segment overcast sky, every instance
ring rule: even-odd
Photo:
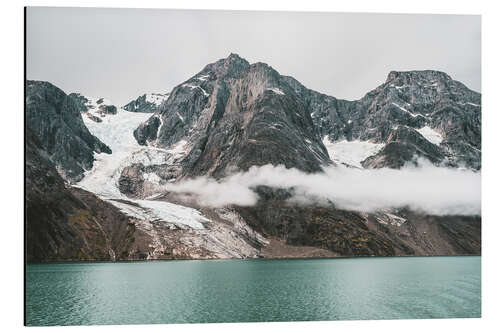
[[[167,92],[199,71],[207,64],[228,56],[232,51],[251,62],[266,62],[282,74],[293,76],[309,88],[340,98],[357,99],[384,81],[391,70],[415,70],[432,69],[444,71],[473,90],[481,91],[481,16],[323,13],[171,10],[161,9],[123,9],[30,7],[27,12],[27,79],[47,80],[67,92],[78,92],[95,97],[106,97],[120,106],[146,92]]]

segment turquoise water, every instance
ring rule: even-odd
[[[26,267],[26,324],[35,326],[58,325],[125,324],[227,322],[389,319],[481,317],[481,257],[406,257],[397,258],[310,259],[300,260],[264,260],[166,261],[111,263],[77,263],[31,264]]]

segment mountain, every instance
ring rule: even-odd
[[[160,110],[133,133],[140,144],[158,147],[167,147],[180,142],[188,142],[184,148],[187,152],[181,163],[183,172],[182,176],[209,175],[220,178],[232,169],[248,170],[253,165],[280,164],[309,172],[317,172],[330,163],[327,152],[313,124],[308,108],[278,72],[266,64],[262,63],[251,64],[234,53],[227,57],[205,67],[200,73],[174,88],[168,100],[160,106]]]
[[[61,175],[66,181],[75,182],[83,178],[84,171],[92,168],[94,160],[94,153],[111,153],[111,149],[90,133],[84,123],[77,104],[60,89],[48,82],[36,81],[26,81],[26,120],[27,126],[39,139],[41,145]]]
[[[169,93],[164,94],[154,93],[149,94],[145,94],[140,96],[136,99],[123,106],[123,109],[131,112],[135,112],[152,113],[157,112],[160,106],[164,101],[168,99]]]
[[[292,77],[281,75],[269,65],[262,63],[251,64],[234,53],[206,66],[197,74],[176,86],[153,113],[146,94],[119,109],[104,98],[92,98],[77,94],[70,94],[72,108],[62,109],[83,125],[93,138],[109,148],[110,154],[92,151],[95,160],[91,168],[72,187],[63,184],[41,193],[62,192],[58,202],[75,202],[90,209],[89,215],[99,212],[108,222],[91,219],[117,231],[104,233],[108,236],[120,234],[125,243],[113,249],[114,253],[128,253],[116,259],[174,259],[320,256],[431,255],[481,254],[481,216],[437,216],[405,207],[381,209],[369,212],[341,209],[330,201],[298,203],[290,200],[299,189],[292,187],[255,186],[249,189],[259,197],[253,206],[228,205],[216,208],[199,202],[188,194],[171,191],[173,185],[198,176],[220,180],[234,172],[249,170],[252,166],[281,165],[302,171],[308,176],[322,173],[331,166],[345,164],[345,170],[377,168],[401,168],[410,163],[419,163],[420,156],[441,167],[466,168],[477,172],[481,167],[481,96],[443,73],[435,71],[390,72],[385,83],[355,101],[342,100],[308,89]],[[36,234],[57,234],[60,243],[66,238],[76,248],[59,255],[74,258],[76,251],[90,253],[83,242],[74,241],[77,231],[67,231],[73,224],[74,209],[66,204],[55,212],[49,195],[40,194],[32,201],[40,215],[57,216],[58,225],[51,229],[49,223],[30,237],[39,249],[50,237],[36,238]],[[56,162],[42,143],[50,139],[40,139],[40,153],[64,175],[68,165]],[[33,185],[37,176],[28,176],[33,187],[55,183],[57,173],[52,177],[39,177],[39,185]],[[101,252],[84,258],[112,258],[102,255],[104,247],[99,246]],[[36,225],[36,212],[28,216],[28,225]],[[40,120],[32,117],[26,120],[28,129]],[[123,232],[123,215],[127,218],[128,234]],[[50,174],[48,167],[32,175]],[[46,248],[41,256],[52,258]],[[78,137],[78,131],[66,135]],[[225,195],[234,195],[229,187]],[[90,227],[78,227],[82,230],[94,230]],[[51,114],[50,119],[62,116]]]
[[[93,168],[75,185],[78,189],[93,193],[104,203],[127,215],[134,230],[131,237],[133,241],[128,251],[127,260],[134,259],[242,258],[259,256],[260,250],[267,242],[262,236],[255,232],[231,209],[207,210],[192,204],[188,205],[170,198],[167,200],[160,195],[159,191],[164,184],[164,179],[169,179],[169,172],[177,170],[174,161],[181,153],[174,150],[140,146],[133,136],[133,130],[150,117],[149,113],[131,112],[118,107],[113,113],[102,113],[101,105],[114,105],[106,99],[81,96],[89,106],[87,111],[82,112],[83,120],[89,131],[112,149],[112,154],[98,154]],[[163,174],[157,170],[164,167]]]
[[[470,90],[444,73],[435,71],[390,72],[386,82],[356,101],[341,100],[308,89],[291,77],[281,75],[271,67],[262,63],[252,64],[232,53],[229,57],[208,65],[193,77],[174,88],[169,98],[156,113],[133,132],[137,142],[143,146],[176,151],[176,157],[161,165],[143,167],[139,164],[124,170],[120,177],[129,196],[140,196],[144,175],[156,174],[161,184],[202,175],[221,178],[235,170],[247,170],[253,165],[280,164],[310,173],[321,172],[322,168],[334,163],[360,168],[400,168],[422,156],[438,166],[480,168],[480,94]],[[233,207],[248,225],[269,239],[285,240],[285,244],[319,247],[341,255],[392,255],[474,253],[480,252],[480,217],[445,216],[429,216],[405,210],[370,213],[351,212],[337,209],[334,205],[296,207],[287,203],[294,189],[278,189],[261,186],[254,189],[261,199],[254,207]]]
[[[415,163],[417,157],[423,157],[437,165],[472,168],[478,171],[481,167],[481,96],[442,72],[432,71],[390,72],[385,83],[365,95],[362,99],[354,101],[341,100],[308,89],[291,77],[281,75],[269,66],[261,63],[251,64],[232,53],[229,57],[207,66],[194,77],[174,88],[170,97],[149,120],[133,132],[139,144],[166,147],[185,141],[189,145],[182,147],[189,152],[181,163],[186,171],[184,175],[212,175],[219,177],[234,168],[245,170],[251,165],[280,164],[310,172],[316,172],[331,161],[363,168],[400,168],[408,163]]]
[[[423,71],[390,72],[384,84],[369,92],[362,99],[355,101],[341,100],[315,92],[304,87],[293,78],[287,77],[288,81],[309,106],[315,127],[323,138],[332,158],[345,146],[344,140],[352,143],[349,148],[370,150],[374,153],[359,161],[364,167],[373,168],[389,167],[398,168],[413,160],[415,156],[424,157],[434,163],[455,167],[461,166],[478,170],[481,168],[481,95],[469,89],[443,72],[427,70]],[[336,142],[342,142],[337,147]]]
[[[135,231],[135,227],[128,217],[113,206],[102,201],[92,193],[73,187],[67,187],[55,167],[36,134],[31,129],[27,127],[25,139],[26,152],[25,157],[26,174],[25,183],[26,253],[29,262],[53,260],[116,260],[128,258]]]

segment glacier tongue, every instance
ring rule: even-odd
[[[159,220],[175,224],[182,229],[188,228],[197,229],[204,229],[203,222],[210,221],[195,209],[163,201],[151,200],[141,200],[131,199],[122,194],[118,187],[118,180],[124,168],[135,163],[141,163],[146,166],[166,163],[171,158],[177,158],[185,153],[185,141],[180,142],[171,150],[140,146],[136,141],[132,132],[143,122],[149,118],[152,114],[129,112],[119,108],[116,114],[110,114],[102,118],[102,122],[97,122],[86,116],[83,117],[85,124],[90,132],[111,148],[113,154],[96,154],[94,166],[76,186],[94,193],[103,199],[111,203],[129,216],[144,220]]]

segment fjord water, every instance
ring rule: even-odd
[[[315,259],[273,260],[154,261],[148,262],[28,264],[26,271],[26,325],[40,326],[55,325],[129,324],[279,321],[382,319],[481,317],[481,257],[401,257],[390,258]]]

